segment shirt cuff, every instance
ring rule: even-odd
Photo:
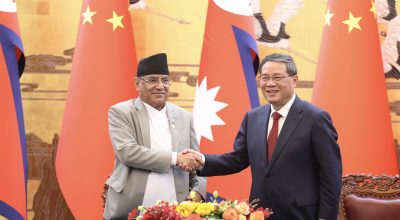
[[[176,165],[177,161],[177,152],[172,152],[172,156],[171,163],[172,166],[176,166],[177,164]]]
[[[204,166],[205,162],[205,158],[204,154],[201,154],[202,159],[201,157],[202,163]]]

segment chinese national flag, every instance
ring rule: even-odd
[[[314,87],[313,102],[330,112],[339,135],[339,140],[343,161],[343,174],[353,173],[394,174],[398,173],[394,142],[391,127],[389,109],[379,42],[375,7],[372,1],[359,0],[351,1],[337,1],[329,0],[326,14],[316,78]]]
[[[239,129],[242,120],[246,112],[259,105],[255,76],[258,66],[258,59],[256,43],[254,39],[252,13],[248,0],[233,1],[229,0],[210,0],[209,4],[198,80],[196,91],[194,109],[194,124],[202,152],[212,154],[218,154],[232,151],[235,137]],[[239,199],[248,199],[251,180],[249,168],[238,174],[208,178],[208,191],[218,190],[221,196]],[[239,179],[240,187],[235,184]]]
[[[1,176],[0,187],[0,219],[2,215],[8,219],[26,219],[27,203],[26,185],[27,179],[27,158],[26,143],[22,104],[19,79],[22,74],[25,64],[25,60],[23,52],[23,48],[20,36],[16,6],[15,1],[9,0],[2,0],[0,7],[0,172]]]
[[[108,134],[108,110],[111,105],[130,98],[136,95],[134,88],[134,77],[136,73],[137,64],[130,15],[128,9],[128,1],[92,0],[83,0],[82,14],[77,41],[74,54],[68,94],[65,109],[56,161],[56,171],[61,190],[73,214],[76,219],[102,219],[103,205],[102,194],[104,184],[113,167],[114,157],[113,149]]]

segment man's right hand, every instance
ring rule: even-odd
[[[182,169],[188,172],[192,172],[194,171],[202,168],[204,164],[202,162],[202,157],[201,153],[198,152],[190,149],[185,149],[185,150],[177,154],[177,166],[178,166]]]

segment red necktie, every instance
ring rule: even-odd
[[[278,112],[274,112],[272,115],[273,119],[273,123],[272,128],[269,134],[268,139],[267,149],[268,155],[268,161],[271,161],[272,155],[274,151],[277,140],[278,132],[278,121],[281,116]]]

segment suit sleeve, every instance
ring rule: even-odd
[[[134,125],[130,124],[125,114],[120,110],[115,107],[110,107],[108,118],[109,122],[109,132],[110,136],[113,146],[116,157],[123,163],[127,166],[135,168],[140,169],[159,172],[168,172],[171,166],[172,152],[165,151],[157,149],[153,149],[143,146],[139,145],[137,142],[137,133]]]
[[[315,157],[319,166],[320,192],[319,219],[337,219],[338,207],[341,189],[342,169],[342,164],[340,150],[337,141],[338,136],[336,130],[333,125],[330,115],[326,112],[322,112],[315,121],[315,126],[313,126],[312,141]]]
[[[227,175],[239,172],[249,166],[249,162],[247,146],[247,126],[248,112],[242,121],[241,126],[238,132],[234,142],[234,151],[228,153],[222,154],[216,155],[218,154],[208,154],[204,155],[205,157],[205,164],[202,170],[197,173],[202,176],[210,176]]]
[[[195,191],[199,193],[203,198],[204,200],[206,197],[206,190],[207,182],[206,177],[201,177],[196,175],[198,174],[195,173],[190,173],[189,176],[190,180],[189,185],[190,189]],[[198,144],[197,138],[193,125],[193,119],[191,115],[190,117],[190,148],[194,150],[199,151],[200,150]]]

